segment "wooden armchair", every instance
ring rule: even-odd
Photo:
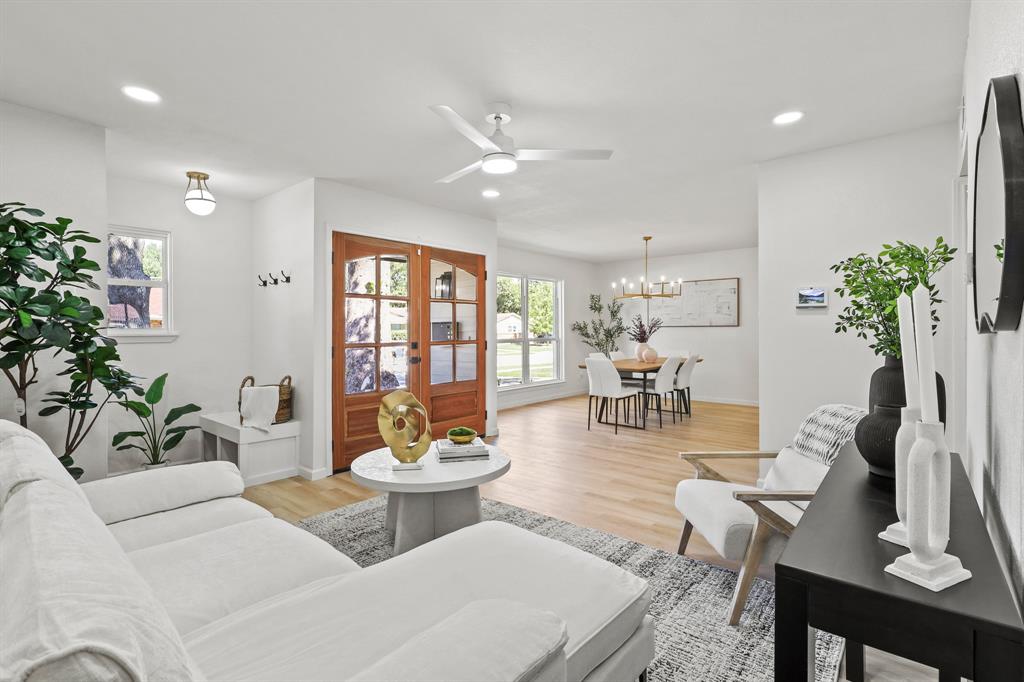
[[[729,625],[738,624],[753,580],[763,559],[775,562],[828,469],[827,465],[803,455],[788,445],[781,452],[750,451],[716,452],[684,452],[679,455],[696,469],[696,478],[681,481],[677,487],[675,504],[685,520],[677,553],[684,553],[694,526],[704,536],[720,555],[729,560],[743,560],[730,608]],[[707,463],[727,459],[775,459],[762,488],[733,483]]]

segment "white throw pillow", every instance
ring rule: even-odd
[[[84,494],[79,485],[67,471],[43,440],[38,435],[11,422],[0,419],[0,510],[13,494],[22,486],[33,481],[48,480],[73,492],[85,500]]]
[[[0,679],[16,682],[67,681],[75,680],[185,681],[201,679],[168,615],[105,526],[77,495],[49,481],[38,481],[22,486],[9,500],[0,519],[0,642]]]

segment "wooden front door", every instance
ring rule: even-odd
[[[486,287],[485,258],[480,255],[426,247],[421,247],[421,271],[423,298],[420,335],[424,343],[420,399],[427,408],[436,438],[441,438],[453,426],[467,426],[482,434],[485,430],[486,332],[484,305]]]
[[[333,339],[332,352],[333,400],[333,469],[346,469],[357,456],[384,445],[377,428],[377,415],[381,398],[395,389],[409,390],[426,406],[436,439],[454,425],[466,425],[484,433],[485,360],[484,257],[341,233],[333,233]]]

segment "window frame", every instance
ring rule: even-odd
[[[520,280],[520,301],[522,328],[520,339],[502,340],[495,335],[497,345],[517,343],[521,345],[521,370],[522,377],[519,383],[502,385],[498,383],[497,390],[501,392],[555,384],[564,383],[564,280],[550,277],[500,271],[498,277],[514,278]],[[530,338],[529,297],[529,285],[531,281],[547,282],[553,284],[553,312],[552,337]],[[553,375],[551,379],[532,380],[530,376],[530,347],[535,344],[548,343],[553,344]]]
[[[109,286],[140,286],[163,289],[163,326],[159,328],[133,329],[105,326],[105,334],[124,342],[160,342],[173,341],[178,335],[174,327],[172,281],[172,236],[171,231],[112,224],[108,227],[105,247],[109,255],[110,239],[115,236],[120,236],[161,241],[162,245],[161,262],[163,277],[159,280],[140,280],[110,277],[108,273],[109,264],[105,260],[104,273],[107,277],[105,293],[105,324],[109,325]]]

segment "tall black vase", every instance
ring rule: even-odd
[[[888,478],[895,478],[895,444],[896,434],[901,424],[901,408],[906,406],[906,399],[902,360],[886,355],[883,366],[875,370],[871,377],[869,391],[869,414],[858,423],[855,432],[855,441],[862,456],[866,460],[870,474]],[[945,422],[946,408],[945,386],[941,375],[936,375],[940,420]]]

